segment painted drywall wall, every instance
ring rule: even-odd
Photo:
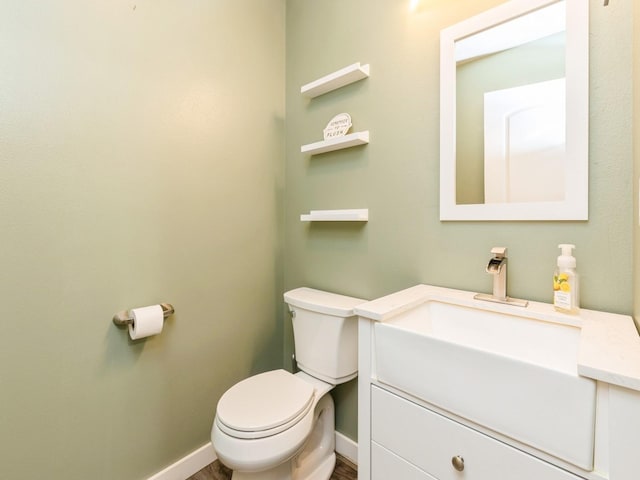
[[[284,81],[285,1],[219,0],[214,2],[153,0],[95,2],[25,0],[4,3],[0,20],[0,202],[2,322],[0,341],[0,478],[140,480],[208,442],[216,403],[222,393],[241,378],[282,364],[281,252],[284,133]],[[134,342],[110,320],[118,310],[169,301],[177,309],[160,336]]]
[[[634,317],[637,327],[640,333],[640,206],[639,202],[640,194],[640,8],[637,4],[633,6],[633,61],[634,65],[633,80],[633,94],[634,116],[633,120],[634,132],[634,174],[633,178],[634,188],[633,202],[635,207],[633,212],[634,234],[634,259],[633,263],[634,267]]]
[[[439,222],[439,30],[502,2],[498,0],[421,0],[419,9],[411,13],[408,0],[324,0],[291,0],[287,2],[287,80],[285,288],[304,285],[371,299],[420,283],[480,291],[491,291],[491,279],[484,271],[491,246],[509,247],[509,291],[516,297],[548,302],[551,297],[551,278],[560,242],[576,243],[583,307],[630,314],[632,310],[632,170],[632,0],[617,0],[605,8],[600,1],[591,0],[590,41],[590,214],[588,222]],[[300,154],[300,145],[322,139],[322,129],[332,116],[341,112],[351,113],[354,131],[370,129],[370,145],[311,157]],[[371,65],[370,78],[309,101],[298,93],[301,85],[357,61]],[[312,209],[369,208],[368,224],[308,224],[299,222],[299,215]],[[355,439],[357,408],[355,381],[336,389],[338,430]],[[285,362],[291,361],[290,328],[285,322]]]

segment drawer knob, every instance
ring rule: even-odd
[[[457,456],[452,457],[451,461],[454,468],[458,471],[463,471],[464,469],[464,460],[462,456],[457,455]]]

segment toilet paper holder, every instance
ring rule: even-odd
[[[124,310],[119,312],[114,315],[113,319],[113,323],[119,326],[127,326],[134,323],[134,321],[130,314],[128,310]],[[174,307],[168,303],[160,303],[163,313],[163,318],[167,319],[166,318],[174,313],[175,311]]]

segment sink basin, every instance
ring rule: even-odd
[[[509,314],[432,300],[424,302],[408,312],[402,313],[386,325],[460,346],[492,353],[567,373],[575,376],[577,354],[581,329],[576,325],[531,319],[517,311]]]
[[[374,326],[374,356],[377,381],[403,391],[423,401],[508,437],[557,457],[586,470],[593,470],[596,393],[596,381],[578,375],[578,352],[581,333],[581,317],[556,313],[550,305],[533,302],[526,308],[474,300],[471,292],[422,285],[360,306],[356,310],[359,315],[377,321]]]

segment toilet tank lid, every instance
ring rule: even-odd
[[[362,299],[342,295],[305,287],[301,287],[284,293],[284,301],[291,306],[305,309],[324,314],[347,317],[354,315],[354,308],[358,305],[367,301]]]

